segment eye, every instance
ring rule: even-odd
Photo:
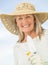
[[[19,19],[18,17],[18,20],[22,20],[21,16]]]
[[[30,18],[30,16],[26,16],[26,18]]]

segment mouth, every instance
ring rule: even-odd
[[[31,24],[28,24],[26,25],[21,26],[24,28],[28,28]]]

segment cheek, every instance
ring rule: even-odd
[[[30,23],[34,26],[34,20],[31,19],[29,22]]]
[[[17,22],[17,26],[20,27],[21,27],[21,23],[19,22]]]
[[[29,23],[31,23],[31,27],[34,28],[34,23],[36,23],[32,20],[33,21]]]

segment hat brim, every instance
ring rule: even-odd
[[[0,17],[1,19],[1,15],[0,13]]]
[[[48,18],[48,12],[33,12],[29,11],[31,12],[27,11],[28,12],[24,11],[24,13],[20,11],[21,12],[14,12],[11,14],[3,14],[0,16],[3,23],[8,30],[12,33],[17,35],[19,31],[19,29],[17,33],[17,29],[15,23],[15,16],[20,15],[31,14],[35,14],[38,18],[41,23],[44,23]]]

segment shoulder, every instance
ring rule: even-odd
[[[48,38],[48,29],[45,29],[44,31],[44,35],[42,35],[46,38]]]
[[[14,46],[14,49],[19,49],[20,47],[20,43],[17,42]]]
[[[21,44],[17,43],[13,46],[13,53],[16,61],[18,61],[16,59],[18,59],[18,56],[20,53],[19,49],[20,45]]]
[[[20,43],[17,42],[13,47],[14,56],[18,56],[18,55],[20,52]]]
[[[46,29],[45,28],[44,33],[42,37],[43,39],[48,40],[48,29]]]
[[[45,29],[44,31],[45,32],[43,33],[48,35],[48,29]]]

